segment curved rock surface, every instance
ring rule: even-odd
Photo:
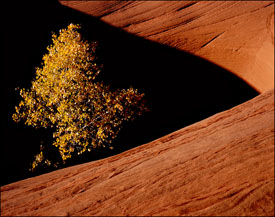
[[[261,93],[274,88],[274,1],[128,1],[60,1],[62,4],[90,15],[97,17],[110,24],[142,37],[186,51],[206,59],[230,71],[244,80]]]
[[[65,216],[98,215],[96,216],[113,215],[119,216],[124,215],[203,215],[222,215],[274,216],[274,90],[260,95],[245,103],[175,132],[152,142],[108,158],[64,169],[21,181],[7,185],[1,187],[1,216],[25,215],[32,216],[38,215],[55,216],[61,215]]]

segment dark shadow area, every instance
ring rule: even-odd
[[[71,23],[81,23],[84,38],[88,40],[98,40],[100,49],[100,59],[105,66],[100,78],[114,88],[127,88],[131,86],[145,93],[150,111],[133,122],[127,123],[114,143],[114,151],[105,151],[83,156],[67,165],[98,159],[111,155],[151,141],[179,129],[246,101],[256,96],[257,92],[241,80],[229,72],[207,61],[179,50],[143,39],[111,26],[95,18],[60,5],[57,1],[49,1],[20,2],[7,6],[10,12],[5,28],[5,73],[3,91],[5,93],[3,106],[7,109],[2,114],[1,126],[3,135],[1,146],[1,170],[3,175],[1,179],[1,185],[29,177],[28,169],[34,154],[38,153],[41,142],[50,142],[51,132],[42,129],[36,130],[21,124],[17,124],[12,121],[11,116],[14,111],[14,106],[18,104],[20,99],[15,87],[29,87],[31,81],[34,77],[35,67],[40,66],[43,54],[46,53],[46,48],[51,42],[51,31],[55,32]]]

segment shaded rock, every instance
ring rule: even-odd
[[[186,51],[206,59],[218,65],[223,67],[243,79],[260,92],[264,92],[274,88],[274,1],[255,1],[251,2],[245,1],[133,1],[129,2],[101,1],[59,1],[64,5],[93,16],[99,17],[102,20],[116,27],[118,27],[136,35],[182,50]]]

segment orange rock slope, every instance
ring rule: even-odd
[[[62,4],[90,15],[97,17],[106,22],[136,35],[189,52],[206,59],[232,72],[244,80],[261,93],[274,88],[274,1],[128,1],[60,1]]]
[[[41,215],[51,216],[112,215],[174,215],[216,215],[221,216],[225,215],[274,216],[274,90],[260,95],[245,103],[175,132],[152,142],[108,158],[64,169],[21,181],[7,185],[1,187],[1,211],[3,216],[10,215],[30,216]]]

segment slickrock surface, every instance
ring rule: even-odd
[[[274,216],[274,90],[260,95],[245,103],[175,132],[152,142],[111,157],[101,160],[71,167],[14,183],[1,187],[1,215],[26,215],[30,216],[41,215],[51,216],[88,215],[201,215],[250,215]]]
[[[192,53],[225,68],[243,79],[261,93],[274,88],[274,1],[128,1],[59,1],[64,5],[98,18],[114,26],[125,30],[136,35]]]

